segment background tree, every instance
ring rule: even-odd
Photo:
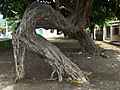
[[[5,31],[5,24],[1,23],[0,24],[0,32],[4,33]]]
[[[35,0],[18,0],[20,1],[16,0],[0,0],[0,12],[3,16],[3,18],[12,18],[16,19],[17,17],[17,20],[19,16],[19,19],[22,19],[23,14],[27,6],[31,4],[33,2],[38,0]],[[48,3],[52,5],[53,7],[54,5],[54,4],[53,0],[39,0],[40,1],[43,3],[45,3],[50,2]],[[46,1],[48,2],[45,2]]]
[[[120,3],[120,2],[115,2],[115,0],[93,0],[93,4],[91,9],[90,20],[90,27],[89,27],[91,31],[92,36],[94,36],[94,28],[96,24],[101,27],[102,27],[108,22],[112,20],[115,20],[120,18],[119,13],[120,15],[119,10],[120,12],[120,5],[119,7]],[[94,40],[94,37],[93,38]]]
[[[15,28],[20,21],[20,19],[18,18],[14,19],[16,18],[5,18],[5,23],[7,20],[8,30],[10,31],[14,31],[15,29]]]

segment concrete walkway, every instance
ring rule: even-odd
[[[120,46],[120,42],[109,42],[114,45]]]

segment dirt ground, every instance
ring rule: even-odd
[[[80,67],[80,69],[86,72],[91,72],[93,73],[88,76],[90,84],[89,86],[83,85],[78,85],[65,81],[61,82],[55,81],[48,81],[45,79],[49,78],[52,71],[50,66],[41,59],[39,55],[27,51],[26,54],[25,63],[25,67],[26,75],[24,81],[22,81],[16,84],[14,83],[15,75],[15,67],[14,63],[13,54],[12,48],[7,50],[1,51],[0,52],[0,90],[120,90],[120,46],[116,46],[108,44],[103,42],[98,41],[94,41],[97,42],[95,43],[106,49],[106,55],[109,55],[110,57],[109,59],[94,55],[90,55],[83,53],[80,52],[77,41],[69,40],[63,40],[61,41],[57,40],[53,40],[52,43],[59,47],[62,52],[67,56]]]

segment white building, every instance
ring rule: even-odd
[[[103,30],[103,41],[107,40],[112,41],[120,41],[120,20],[116,20],[118,21],[113,21],[109,23],[111,25],[108,27],[104,27]]]
[[[44,37],[44,38],[48,38],[59,37],[64,36],[63,33],[62,33],[58,35],[58,33],[56,29],[52,30],[51,29],[47,30],[46,30],[43,28],[38,28],[40,29],[36,29],[36,33]]]

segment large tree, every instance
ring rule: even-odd
[[[92,4],[92,1],[88,0],[84,1],[78,0],[54,0],[56,2],[52,2],[54,1],[52,0],[38,0],[43,3],[47,3],[51,5],[54,9],[56,9],[61,12],[63,16],[67,21],[67,25],[65,26],[64,24],[64,27],[66,27],[66,30],[64,30],[60,28],[61,27],[60,24],[58,29],[58,26],[56,29],[60,31],[64,31],[62,32],[64,33],[66,37],[67,36],[71,38],[77,39],[78,40],[80,44],[79,43],[81,50],[81,51],[91,53],[91,54],[96,53],[100,53],[102,49],[98,46],[94,44],[94,43],[90,38],[84,31],[83,29],[84,29],[89,26],[89,16],[90,8]],[[2,12],[2,13],[4,16],[5,17],[10,17],[17,16],[21,18],[21,16],[22,16],[25,9],[30,3],[34,1],[35,0],[25,0],[17,1],[16,3],[16,0],[12,0],[11,2],[11,0],[7,1],[8,0],[4,0],[2,1],[1,2],[0,8]],[[69,28],[72,28],[70,27],[75,28],[70,30]]]
[[[58,80],[61,81],[64,75],[68,75],[67,76],[72,78],[72,80],[78,80],[81,82],[87,82],[87,80],[85,78],[84,73],[80,70],[76,64],[75,64],[68,58],[56,47],[44,38],[40,36],[36,35],[35,30],[36,28],[55,29],[61,30],[68,35],[69,35],[73,37],[74,35],[71,34],[72,33],[74,34],[74,31],[76,34],[78,30],[79,32],[79,25],[74,26],[71,20],[71,24],[69,21],[70,21],[70,17],[68,20],[61,14],[57,11],[53,9],[50,5],[39,3],[41,2],[33,2],[33,3],[29,5],[24,13],[21,23],[17,30],[13,32],[13,43],[14,55],[16,67],[17,76],[16,80],[18,80],[24,77],[25,74],[23,60],[24,62],[25,52],[26,49],[39,54],[44,57],[44,60],[52,66],[53,70],[51,77],[53,80],[54,73],[57,73],[58,75]],[[81,3],[83,3],[82,1]]]
[[[47,40],[40,36],[36,35],[35,31],[33,31],[37,28],[54,29],[56,29],[63,32],[66,35],[72,38],[74,38],[78,40],[80,44],[81,48],[81,50],[86,51],[90,53],[101,53],[101,49],[102,50],[99,46],[95,45],[88,35],[84,32],[84,29],[89,26],[89,12],[92,4],[92,0],[56,0],[56,2],[54,4],[56,9],[59,10],[60,10],[60,8],[70,13],[67,15],[63,15],[59,12],[53,9],[50,5],[44,4],[37,2],[35,2],[29,5],[31,1],[26,0],[22,0],[16,3],[18,3],[24,1],[26,2],[23,6],[24,7],[28,6],[25,12],[24,12],[22,20],[20,25],[16,31],[14,31],[13,36],[13,43],[15,62],[16,66],[17,78],[16,80],[18,80],[24,77],[25,74],[24,69],[23,60],[24,62],[25,50],[27,49],[40,54],[40,55],[44,57],[46,62],[50,64],[53,68],[54,71],[53,72],[51,76],[53,77],[54,73],[57,72],[59,81],[62,81],[62,77],[65,75],[72,78],[74,80],[79,80],[83,82],[86,82],[85,76],[84,76],[83,72],[79,69],[77,65],[72,62],[56,47],[47,41]],[[9,17],[12,16],[14,14],[19,16],[20,11],[16,9],[12,9],[12,7],[11,9],[12,14],[10,15],[8,12]],[[19,4],[11,3],[11,6],[8,5],[8,9],[13,6],[17,4],[16,8],[19,7],[24,11],[24,8]],[[53,4],[53,2],[49,0],[48,2],[45,2],[45,0],[43,2],[51,4]],[[2,13],[6,15],[7,18],[7,15],[8,14]],[[10,1],[8,1],[9,3],[10,4]],[[5,5],[4,9],[6,7]],[[16,0],[11,0],[14,1]],[[6,1],[8,0],[4,0]]]
[[[119,17],[120,13],[120,5],[119,7],[120,3],[120,2],[117,1],[116,3],[116,0],[93,0],[93,4],[91,9],[90,18],[90,24],[89,29],[90,27],[91,34],[93,34],[94,37],[94,35],[94,28],[96,24],[101,27],[102,27],[108,23],[109,21],[118,19],[119,21],[120,15]],[[93,40],[94,38],[93,36]]]

